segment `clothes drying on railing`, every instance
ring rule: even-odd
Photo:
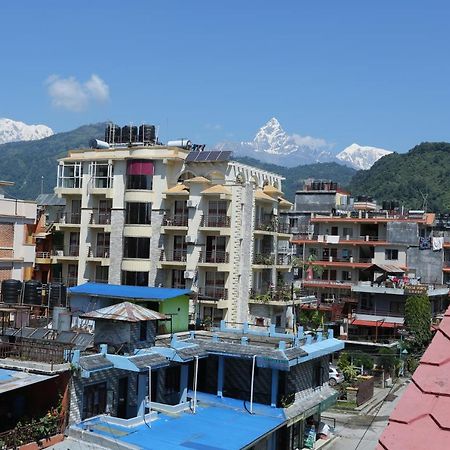
[[[420,250],[424,250],[431,249],[431,238],[429,237],[420,237],[419,240],[419,248]]]
[[[326,235],[326,242],[330,244],[338,244],[340,236],[336,235]]]
[[[443,237],[432,237],[432,250],[435,251],[439,251],[443,249],[444,239]]]

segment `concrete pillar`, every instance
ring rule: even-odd
[[[136,414],[140,417],[144,415],[145,409],[145,398],[148,394],[147,379],[148,381],[148,373],[138,373],[137,388],[137,394],[138,414]]]
[[[271,407],[276,407],[277,405],[278,390],[279,374],[279,370],[277,369],[272,369],[271,393]]]
[[[223,397],[223,393],[224,375],[224,369],[225,361],[223,356],[219,356],[218,359],[218,369],[217,396],[221,398]]]

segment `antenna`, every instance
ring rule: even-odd
[[[41,176],[41,194],[45,193],[44,192],[44,176]]]

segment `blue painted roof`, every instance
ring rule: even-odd
[[[192,291],[188,289],[165,288],[155,287],[130,286],[124,285],[117,285],[98,283],[91,283],[89,282],[69,289],[70,294],[75,294],[104,297],[126,299],[163,301],[183,295],[189,295]]]
[[[237,450],[248,446],[284,423],[286,419],[282,414],[275,414],[279,411],[261,404],[255,415],[251,415],[244,409],[242,401],[234,401],[226,405],[218,406],[210,404],[206,405],[201,404],[197,409],[197,413],[193,415],[190,411],[173,415],[159,414],[158,419],[151,422],[151,429],[142,423],[138,426],[129,428],[114,424],[104,423],[101,416],[83,422],[76,427],[86,428],[96,433],[128,444],[132,444],[143,450],[180,450],[184,449],[219,450]]]

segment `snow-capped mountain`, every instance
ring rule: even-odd
[[[0,144],[11,142],[36,140],[48,137],[54,134],[52,129],[44,125],[28,125],[22,122],[13,120],[6,118],[0,118]]]
[[[342,162],[356,169],[361,170],[366,170],[370,169],[375,162],[382,157],[392,153],[393,152],[387,150],[375,147],[366,146],[362,146],[356,143],[353,143],[342,151],[336,155],[336,158]]]
[[[290,167],[294,167],[298,165],[335,160],[333,156],[329,151],[330,146],[325,140],[316,138],[309,136],[302,136],[295,134],[289,135],[285,132],[276,118],[272,118],[262,127],[258,131],[252,141],[230,142],[223,142],[216,145],[215,147],[220,150],[232,150],[235,156],[248,156],[266,162]]]

